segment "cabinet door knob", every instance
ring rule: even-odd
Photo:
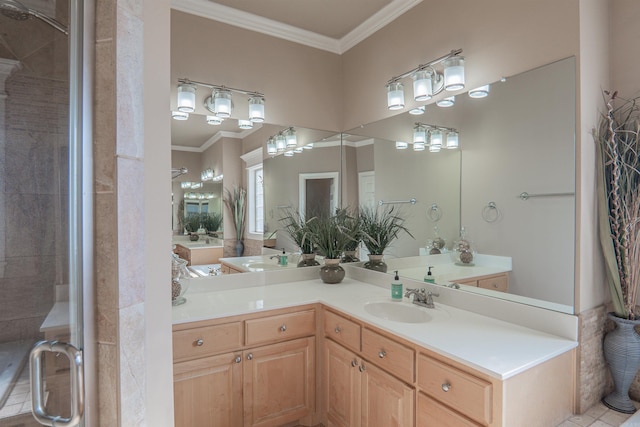
[[[499,287],[497,283],[495,283],[494,282],[493,287],[497,289]]]
[[[365,365],[363,364],[359,366],[359,370],[360,372],[364,372],[366,369]]]
[[[241,356],[236,356],[235,361],[235,363],[241,363]]]
[[[281,333],[282,332],[285,332],[287,329],[286,325],[282,325],[280,328]]]
[[[351,363],[352,367],[354,367],[358,366],[358,363],[356,359],[353,359]]]
[[[199,339],[195,342],[196,346],[202,346],[204,343],[205,342],[201,339]]]
[[[253,355],[254,354],[250,353],[247,355],[247,359],[249,360],[252,360],[253,359]]]
[[[387,353],[386,352],[385,350],[381,350],[378,354],[379,358],[381,358],[381,359],[385,357]]]
[[[334,330],[336,332],[334,333],[339,333],[341,332],[341,328],[338,326],[336,326]]]
[[[441,387],[444,392],[448,392],[451,388],[451,384],[449,383],[443,383]]]

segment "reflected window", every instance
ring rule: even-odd
[[[263,166],[260,162],[260,164],[247,168],[248,174],[248,201],[249,223],[249,228],[251,233],[263,233],[264,227],[264,198],[263,175]]]

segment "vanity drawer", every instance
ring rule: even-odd
[[[362,355],[371,362],[374,363],[404,381],[410,383],[414,383],[414,375],[415,355],[414,350],[379,334],[371,330],[365,328],[362,333]]]
[[[492,384],[463,371],[421,354],[418,357],[418,385],[426,394],[455,409],[466,416],[482,424],[490,424],[492,420]]]
[[[417,426],[432,427],[479,427],[482,426],[462,416],[451,409],[430,398],[422,393],[419,392],[417,406]]]
[[[313,335],[315,335],[315,310],[303,311],[249,320],[245,321],[245,332],[246,340],[245,345],[250,346],[266,343],[288,340]]]
[[[335,313],[325,310],[324,315],[324,335],[337,342],[358,352],[360,351],[361,331],[361,326],[358,324]]]
[[[505,292],[508,291],[508,274],[503,274],[481,279],[478,280],[478,287],[488,289]]]
[[[240,349],[242,346],[242,322],[233,322],[225,324],[201,327],[173,332],[173,356],[174,360],[188,359],[213,355],[227,351]]]

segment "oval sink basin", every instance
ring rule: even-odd
[[[273,263],[257,262],[244,263],[243,266],[251,271],[255,271],[257,272],[261,271],[279,269],[283,268],[284,267],[280,265],[276,263],[275,264],[275,259]]]
[[[365,304],[364,308],[366,312],[374,316],[387,320],[406,323],[424,323],[430,321],[432,318],[429,313],[422,309],[421,308],[397,302],[372,302]]]

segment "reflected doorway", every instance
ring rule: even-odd
[[[338,206],[338,184],[339,176],[338,172],[326,172],[324,173],[303,173],[299,174],[299,211],[305,215],[305,219],[317,215],[332,215]]]

